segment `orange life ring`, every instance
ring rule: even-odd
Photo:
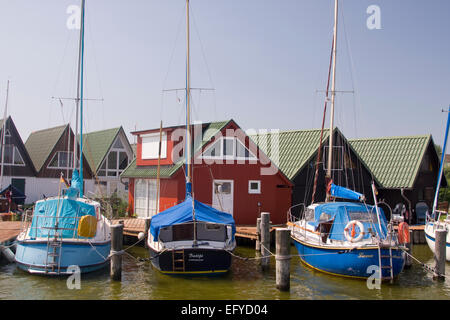
[[[400,244],[402,244],[409,243],[410,241],[409,225],[405,222],[401,222],[399,225],[398,230],[398,239]]]

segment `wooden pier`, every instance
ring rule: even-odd
[[[15,239],[19,234],[22,230],[22,222],[20,221],[0,221],[0,244],[7,244],[10,242],[15,240]]]

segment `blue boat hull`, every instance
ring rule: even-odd
[[[47,242],[33,242],[21,241],[17,243],[15,259],[19,268],[30,273],[49,274],[60,273],[58,274],[73,273],[73,269],[68,271],[68,267],[73,266],[79,266],[81,273],[85,273],[98,270],[107,266],[109,262],[108,256],[110,252],[111,244],[109,242],[98,244],[94,244],[75,242],[63,242],[61,249],[61,254],[60,267],[52,269],[49,265],[46,266],[47,261],[51,261],[51,257],[47,258]]]
[[[370,266],[374,266],[379,267],[378,247],[360,249],[346,250],[346,248],[326,248],[307,244],[293,237],[294,243],[302,261],[307,265],[319,271],[334,275],[347,277],[360,278],[367,278],[373,275],[375,269],[369,269]],[[397,276],[403,269],[405,260],[404,254],[401,249],[392,249],[393,277]],[[390,268],[382,269],[382,277],[390,277]],[[390,259],[382,257],[382,266],[390,266]],[[389,256],[389,249],[381,249],[381,256]]]

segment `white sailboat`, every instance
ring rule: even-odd
[[[446,149],[450,124],[450,105],[448,111],[448,116],[441,159],[439,172],[437,182],[435,195],[432,212],[431,216],[427,214],[426,219],[425,230],[425,235],[426,241],[433,253],[435,253],[435,234],[437,230],[447,230],[446,245],[446,260],[450,262],[450,218],[447,212],[445,212],[438,210],[439,191],[443,174],[445,159]]]

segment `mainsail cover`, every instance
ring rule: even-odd
[[[361,194],[352,190],[336,185],[332,183],[330,192],[331,196],[339,198],[343,198],[345,199],[362,201],[365,197]]]
[[[202,203],[196,200],[193,200],[191,196],[187,196],[183,202],[153,216],[151,220],[150,231],[156,242],[157,241],[160,229],[171,225],[194,221],[193,208],[195,211],[195,221],[209,222],[228,225],[232,225],[232,236],[234,237],[236,231],[235,222],[232,215],[220,211]]]

